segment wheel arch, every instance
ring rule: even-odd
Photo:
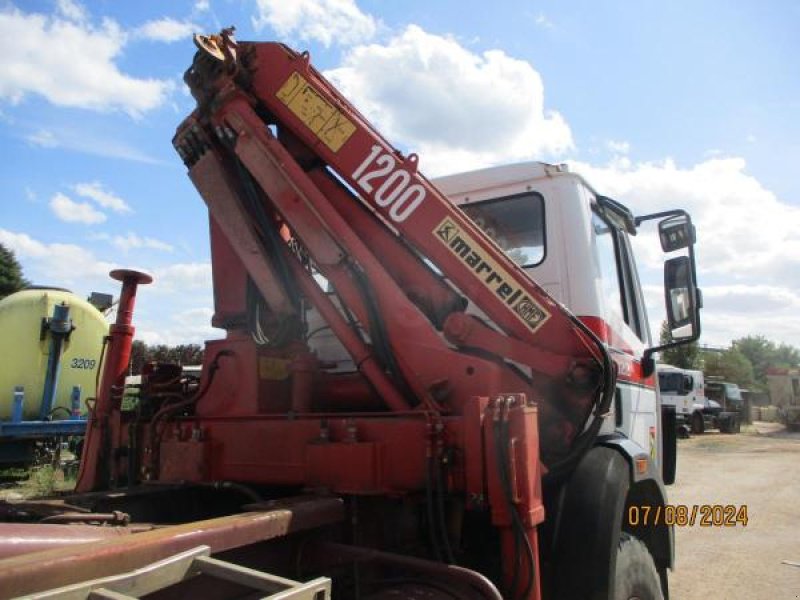
[[[616,555],[620,534],[624,531],[641,539],[648,549],[662,578],[663,597],[668,598],[666,571],[672,567],[674,558],[672,528],[664,526],[643,528],[630,526],[626,518],[630,505],[664,506],[666,502],[664,487],[648,455],[636,444],[625,438],[611,438],[603,440],[586,454],[569,479],[560,489],[552,534],[552,554],[551,585],[554,598],[605,600],[614,597],[613,583],[616,566]],[[646,458],[648,467],[644,473],[637,473],[636,459]]]

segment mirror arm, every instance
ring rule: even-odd
[[[634,217],[634,222],[637,228],[644,222],[646,221],[675,216],[684,216],[690,219],[690,215],[683,209],[674,209],[672,210],[638,216]]]

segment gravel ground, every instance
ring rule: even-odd
[[[788,433],[780,425],[758,422],[739,435],[725,435],[713,432],[679,441],[677,480],[668,490],[669,503],[677,505],[730,504],[747,506],[749,520],[746,527],[675,527],[676,567],[669,576],[672,600],[707,600],[718,599],[767,600],[800,599],[800,433]]]

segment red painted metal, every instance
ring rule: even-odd
[[[97,397],[89,418],[80,468],[75,490],[81,492],[104,488],[115,478],[117,466],[111,455],[111,449],[119,446],[120,425],[119,424],[122,393],[130,359],[131,346],[135,329],[132,325],[133,310],[138,285],[152,283],[151,275],[131,270],[119,269],[110,272],[111,277],[123,283],[117,309],[116,322],[111,325],[105,357],[104,366]]]
[[[99,397],[91,417],[77,491],[110,488],[121,475],[134,482],[139,473],[126,473],[121,447],[137,453],[145,477],[162,481],[233,481],[268,487],[287,486],[421,503],[432,509],[434,485],[441,513],[445,503],[490,512],[503,549],[503,581],[510,588],[514,572],[531,586],[524,600],[539,599],[537,528],[544,518],[541,485],[545,459],[566,455],[594,405],[597,385],[578,385],[597,372],[597,350],[565,310],[539,287],[462,213],[417,172],[417,157],[401,155],[300,55],[279,44],[241,44],[220,63],[201,52],[186,77],[200,106],[179,128],[174,142],[210,212],[216,324],[228,330],[228,338],[207,343],[201,393],[154,405],[154,416],[121,422],[119,399],[133,331],[130,320],[137,279],[135,273],[120,273],[124,286]],[[131,568],[204,542],[216,551],[337,520],[342,506],[318,499],[263,516],[243,515],[137,535],[127,547],[104,542],[88,553],[58,553],[43,557],[42,565],[0,563],[0,589],[24,589],[26,578],[43,573],[46,587]],[[353,359],[358,373],[332,373],[311,351],[299,328],[280,341],[251,339],[252,285],[259,293],[269,323],[301,322],[304,305],[312,304]],[[534,570],[518,554],[520,527],[534,551]],[[497,452],[494,425],[499,419],[509,431],[508,449]],[[463,313],[467,300],[479,307],[493,323],[491,327]],[[335,302],[314,277],[322,274],[336,290]],[[442,516],[438,536],[448,544],[450,526]],[[503,481],[508,471],[512,483],[511,508]],[[522,583],[511,595],[521,599]]]

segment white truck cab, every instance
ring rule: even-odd
[[[681,369],[661,362],[657,367],[659,393],[662,405],[667,406],[673,406],[675,409],[677,425],[691,425],[693,413],[702,412],[705,404],[705,384],[703,372],[698,370]]]
[[[619,203],[597,193],[580,175],[570,172],[566,166],[531,162],[442,177],[434,180],[436,186],[471,217],[513,259],[528,272],[533,279],[594,331],[607,345],[618,368],[616,400],[612,416],[604,424],[600,434],[620,433],[637,444],[659,464],[662,444],[660,440],[661,416],[654,376],[645,363],[651,343],[650,329],[630,237],[636,234],[637,224],[631,212]]]

